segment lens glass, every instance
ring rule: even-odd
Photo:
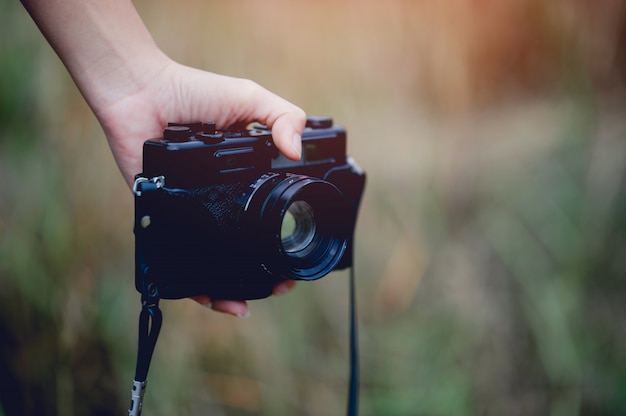
[[[283,218],[281,226],[281,237],[283,248],[287,254],[291,254],[300,252],[308,247],[314,239],[316,231],[314,212],[312,207],[306,202],[302,200],[298,200],[291,203],[286,212]]]

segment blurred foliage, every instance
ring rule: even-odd
[[[359,221],[356,250],[361,342],[361,415],[620,415],[626,413],[626,336],[624,328],[626,284],[626,4],[621,1],[494,1],[291,2],[274,0],[262,3],[189,1],[182,6],[163,1],[135,2],[164,52],[187,64],[255,80],[311,112],[329,114],[348,128],[350,152],[368,173],[368,186]],[[133,288],[132,199],[114,163],[98,125],[62,67],[17,1],[0,1],[0,415],[124,414],[133,373],[139,299]],[[252,317],[245,322],[207,311],[190,301],[163,302],[165,323],[152,365],[145,415],[343,414],[347,387],[347,273],[339,272],[312,284],[300,284],[288,295],[251,303]]]

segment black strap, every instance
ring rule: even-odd
[[[135,376],[135,380],[142,382],[147,380],[147,375],[154,350],[159,334],[162,323],[162,314],[157,305],[152,305],[147,307],[143,307],[139,319],[139,327],[138,350],[137,362]]]
[[[158,302],[147,305],[145,301],[139,319],[139,327],[138,348],[137,361],[135,375],[131,392],[131,401],[128,416],[140,416],[142,410],[143,398],[145,391],[150,364],[162,324],[162,315],[161,311],[158,307]]]
[[[162,324],[162,313],[158,306],[159,300],[158,290],[153,284],[144,285],[142,288],[142,309],[139,316],[138,337],[138,346],[136,367],[131,394],[131,399],[128,416],[140,416],[143,404],[143,397],[145,392],[147,381],[147,377],[151,361],[161,328]]]
[[[157,301],[149,304],[144,300],[139,319],[138,349],[136,369],[131,396],[131,401],[128,414],[134,416],[141,416],[143,396],[145,391],[148,371],[152,357],[162,325],[162,314]],[[350,326],[349,345],[350,367],[347,416],[358,416],[359,372],[357,318],[357,313],[354,266],[350,268],[349,295],[349,316]]]
[[[358,416],[359,373],[358,343],[357,322],[357,315],[355,282],[354,263],[350,269],[349,296],[349,310],[350,332],[349,348],[350,352],[350,372],[348,398],[348,403],[347,416]]]

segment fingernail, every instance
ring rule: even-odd
[[[298,133],[294,133],[292,140],[292,147],[294,151],[297,155],[299,160],[301,157],[302,146],[301,143],[301,137]]]
[[[241,314],[237,314],[236,316],[241,319],[244,320],[248,319],[250,316],[250,311],[248,310],[246,310],[246,313],[242,315]]]

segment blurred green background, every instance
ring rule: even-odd
[[[177,61],[219,73],[250,78],[313,113],[329,114],[349,131],[349,151],[370,176],[357,231],[356,256],[361,346],[361,415],[624,415],[626,410],[626,5],[622,0],[591,1],[493,0],[455,1],[189,1],[182,3],[140,0],[135,3],[161,48]],[[134,368],[139,297],[133,286],[132,197],[116,167],[101,130],[61,64],[17,0],[0,0],[0,415],[125,415]],[[144,415],[335,415],[345,413],[348,366],[347,273],[339,272],[314,283],[297,285],[291,294],[251,303],[251,317],[243,322],[205,309],[190,301],[163,302],[165,322],[152,365]]]

